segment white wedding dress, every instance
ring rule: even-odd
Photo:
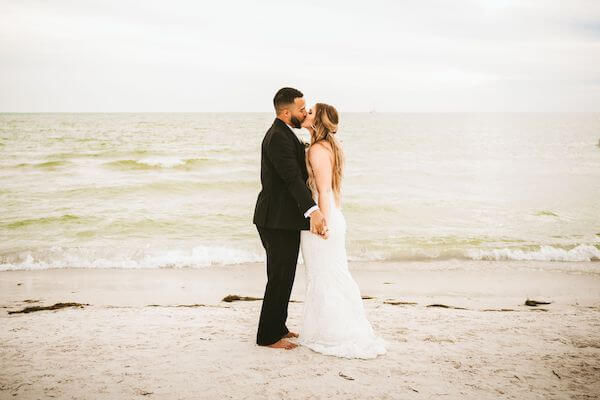
[[[333,190],[329,189],[330,208],[327,223],[329,230],[329,236],[326,240],[308,231],[301,231],[301,251],[305,266],[306,282],[306,291],[302,321],[298,339],[298,343],[320,353],[341,357],[369,359],[386,353],[386,342],[375,334],[371,325],[366,316],[359,288],[349,271],[345,244],[346,230],[346,222],[340,208],[335,205]],[[318,198],[314,200],[318,203]]]

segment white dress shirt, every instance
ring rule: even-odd
[[[319,209],[318,205],[315,205],[310,208],[304,213],[305,218],[308,218],[312,212]],[[288,126],[294,134],[298,137],[297,133],[295,132],[295,128],[287,124]]]

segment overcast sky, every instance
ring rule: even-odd
[[[321,101],[332,103],[343,111],[600,111],[600,1],[541,1],[476,0],[432,1],[258,1],[224,0],[203,1],[55,0],[51,1],[0,0],[0,111],[272,111],[272,95],[281,86],[293,86],[304,92],[308,102]]]

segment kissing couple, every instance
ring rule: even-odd
[[[386,342],[376,334],[366,316],[359,288],[348,270],[345,242],[346,222],[341,210],[341,188],[345,159],[341,144],[337,139],[339,116],[334,106],[318,102],[307,111],[302,91],[285,86],[276,93],[273,100],[276,116],[272,125],[267,131],[261,145],[261,188],[256,204],[253,218],[266,254],[267,281],[260,316],[256,341],[258,345],[274,348],[293,349],[299,344],[320,353],[347,358],[374,358],[386,352]],[[297,262],[300,249],[304,260],[306,279],[305,299],[300,333],[291,332],[287,327],[288,305],[295,276]],[[310,132],[310,144],[307,149],[292,130],[304,128]]]

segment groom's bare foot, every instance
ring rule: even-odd
[[[283,348],[287,350],[293,349],[298,346],[297,345],[282,338],[278,341],[272,344],[267,346],[267,347],[276,348]]]
[[[289,331],[291,332],[289,332],[284,336],[282,337],[285,338],[297,338],[299,335],[296,333]]]

